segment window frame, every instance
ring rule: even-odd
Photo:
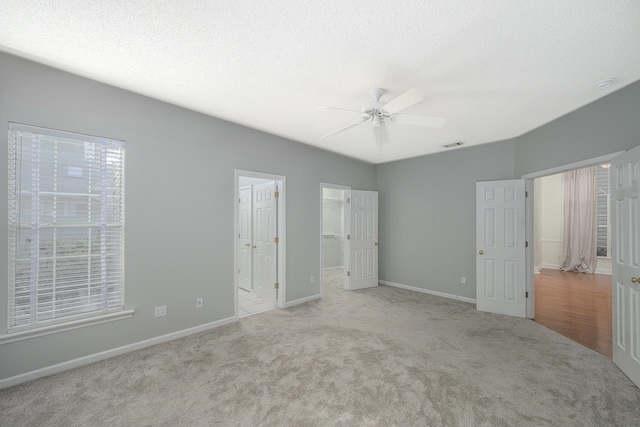
[[[0,344],[47,334],[130,317],[133,315],[133,310],[125,310],[125,216],[126,146],[124,141],[117,140],[9,122],[9,142],[8,146],[9,152],[8,161],[9,165],[8,220],[9,233],[8,238],[9,249],[8,258],[7,315],[6,334],[0,336]],[[19,167],[17,163],[19,159],[15,152],[11,153],[12,148],[18,148],[19,144],[11,141],[12,133],[25,132],[50,138],[59,138],[79,142],[84,142],[85,146],[92,143],[96,148],[98,143],[103,147],[120,147],[120,158],[121,182],[118,186],[120,194],[118,199],[120,214],[118,223],[120,228],[118,235],[120,242],[117,255],[120,266],[118,292],[122,295],[116,307],[107,307],[49,319],[39,322],[20,325],[15,325],[14,318],[15,314],[11,307],[12,303],[12,289],[15,293],[15,269],[17,260],[10,250],[15,249],[17,243],[18,230],[22,228],[19,218],[15,220],[16,212],[19,216],[21,211],[15,211],[19,205],[18,200],[24,190],[20,185],[16,172]],[[109,297],[112,293],[108,292],[102,294],[100,304],[108,306]],[[100,228],[113,226],[103,217],[99,223]],[[50,225],[52,229],[60,230],[64,228],[64,223]],[[64,177],[72,179],[82,176],[67,176],[66,172],[61,172]],[[103,181],[106,172],[101,171],[100,176]],[[100,199],[102,203],[107,196],[103,195]],[[41,256],[37,254],[35,259],[39,261]],[[89,259],[93,256],[88,252]],[[12,203],[11,196],[15,197]],[[105,235],[101,234],[104,240]],[[77,306],[82,307],[83,303]]]

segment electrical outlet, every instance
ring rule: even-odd
[[[202,308],[203,306],[203,299],[202,297],[198,297],[196,300],[196,308]]]
[[[167,306],[157,306],[159,307],[155,307],[155,317],[162,317],[167,315]]]
[[[462,277],[461,279],[461,283],[462,285],[466,285],[467,283],[467,279],[466,277]]]
[[[310,283],[313,284],[315,283],[315,276],[311,275],[313,276],[310,276]]]

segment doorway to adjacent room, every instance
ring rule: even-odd
[[[276,307],[285,307],[285,290],[284,263],[285,259],[284,220],[285,177],[281,176],[249,171],[236,171],[235,188],[236,197],[234,266],[235,270],[234,290],[235,294],[235,315],[240,318],[266,311]]]

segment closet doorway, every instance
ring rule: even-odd
[[[339,185],[321,183],[322,206],[321,217],[321,253],[322,281],[321,292],[323,296],[328,292],[347,289],[346,277],[349,255],[349,247],[347,237],[349,228],[349,217],[348,204],[350,196],[350,187]]]
[[[234,261],[235,277],[234,283],[235,303],[235,316],[240,318],[266,311],[276,307],[284,307],[285,293],[284,263],[285,259],[284,219],[285,177],[257,172],[236,170],[235,189],[236,196]]]
[[[608,357],[612,357],[612,303],[611,214],[611,174],[609,161],[590,167],[572,170],[535,179],[535,235],[535,321]]]

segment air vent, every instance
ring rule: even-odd
[[[612,78],[610,79],[603,80],[598,82],[594,85],[596,89],[606,89],[610,87],[615,84],[616,80],[617,79]]]
[[[443,147],[448,148],[457,147],[455,146],[460,146],[464,145],[464,143],[460,141],[458,142],[457,142],[445,145]]]

